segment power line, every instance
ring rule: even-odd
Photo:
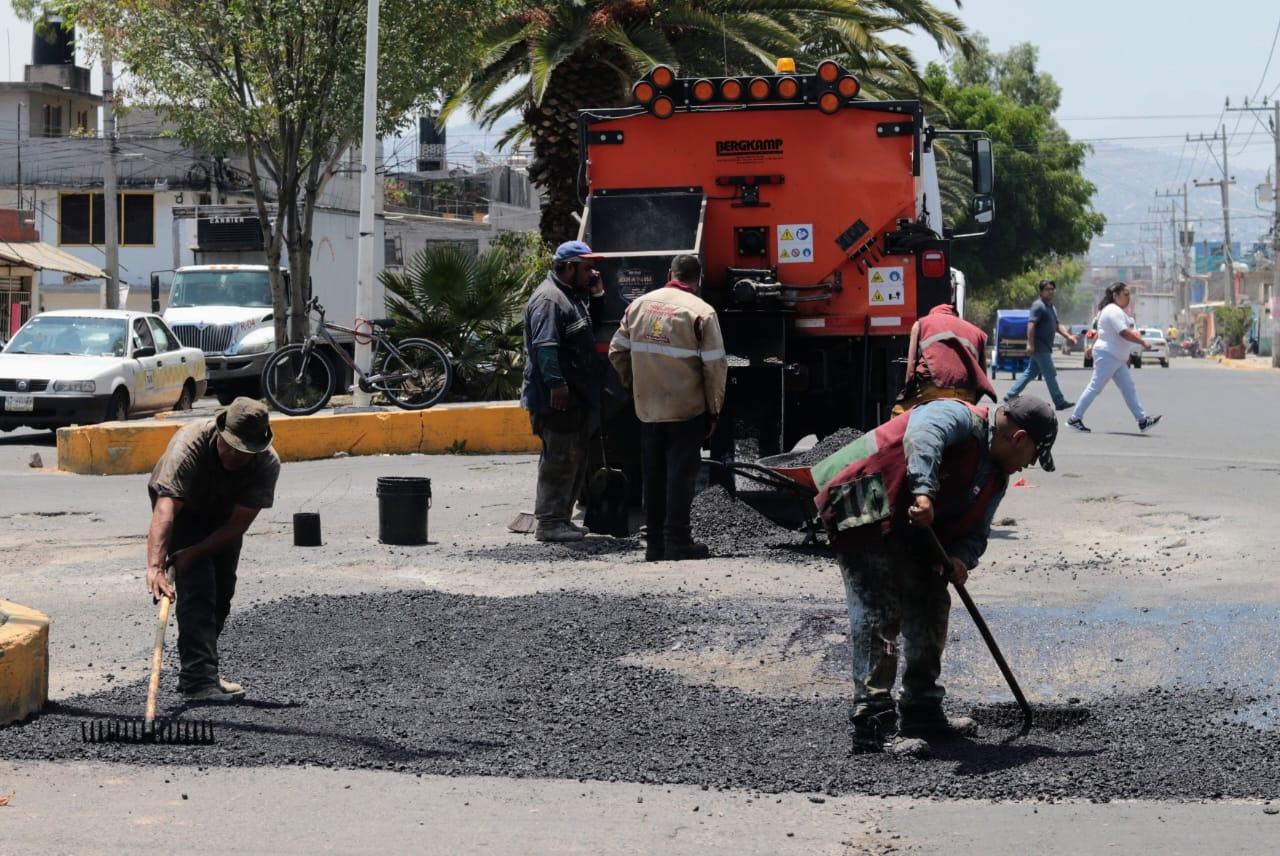
[[[1276,29],[1273,35],[1273,39],[1266,64],[1252,98],[1256,99],[1258,94],[1263,86],[1273,58],[1274,57],[1277,41],[1280,37],[1280,20],[1278,20]]]

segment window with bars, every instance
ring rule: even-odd
[[[105,196],[100,193],[64,193],[59,196],[59,244],[65,246],[105,244]],[[150,246],[154,244],[154,193],[120,193],[118,197],[119,242],[121,246]]]
[[[61,106],[46,104],[43,107],[44,133],[44,137],[59,137],[64,135],[62,123],[62,110]]]

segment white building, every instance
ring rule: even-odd
[[[34,212],[33,223],[43,241],[99,267],[105,263],[103,168],[107,142],[98,136],[100,97],[89,91],[89,70],[76,65],[71,33],[58,30],[53,44],[36,37],[32,64],[25,68],[23,81],[0,84],[0,206]],[[191,148],[161,133],[163,124],[150,110],[124,111],[117,117],[116,173],[119,196],[119,275],[123,304],[137,309],[150,308],[150,276],[185,264],[228,260],[224,254],[214,259],[201,244],[197,220],[205,217],[256,218],[257,213],[243,162]],[[356,148],[327,185],[314,221],[312,278],[318,292],[350,291],[354,307],[359,198],[359,154]],[[495,217],[459,219],[398,212],[383,218],[381,193],[378,201],[377,244],[386,251],[378,266],[402,264],[420,247],[445,240],[482,249],[497,230],[537,225],[536,196],[528,208],[495,202]],[[31,310],[102,305],[104,284],[71,281],[54,272],[43,271],[32,285]],[[243,261],[263,262],[262,252],[247,250]]]

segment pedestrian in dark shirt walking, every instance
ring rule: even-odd
[[[1059,321],[1054,303],[1056,284],[1051,280],[1041,280],[1040,285],[1040,297],[1031,305],[1027,331],[1027,353],[1030,358],[1027,367],[1003,400],[1007,402],[1021,394],[1030,382],[1038,377],[1043,377],[1055,409],[1059,411],[1071,408],[1075,402],[1067,400],[1061,390],[1053,360],[1053,347],[1056,335],[1061,333],[1072,347],[1076,344],[1076,338]]]

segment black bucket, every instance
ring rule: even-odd
[[[302,547],[316,547],[321,546],[321,528],[320,517],[319,513],[301,512],[293,514],[293,531],[294,545]]]
[[[377,478],[377,495],[379,502],[379,540],[384,543],[398,545],[423,545],[428,543],[428,513],[431,503],[431,479],[423,477],[390,476]]]

